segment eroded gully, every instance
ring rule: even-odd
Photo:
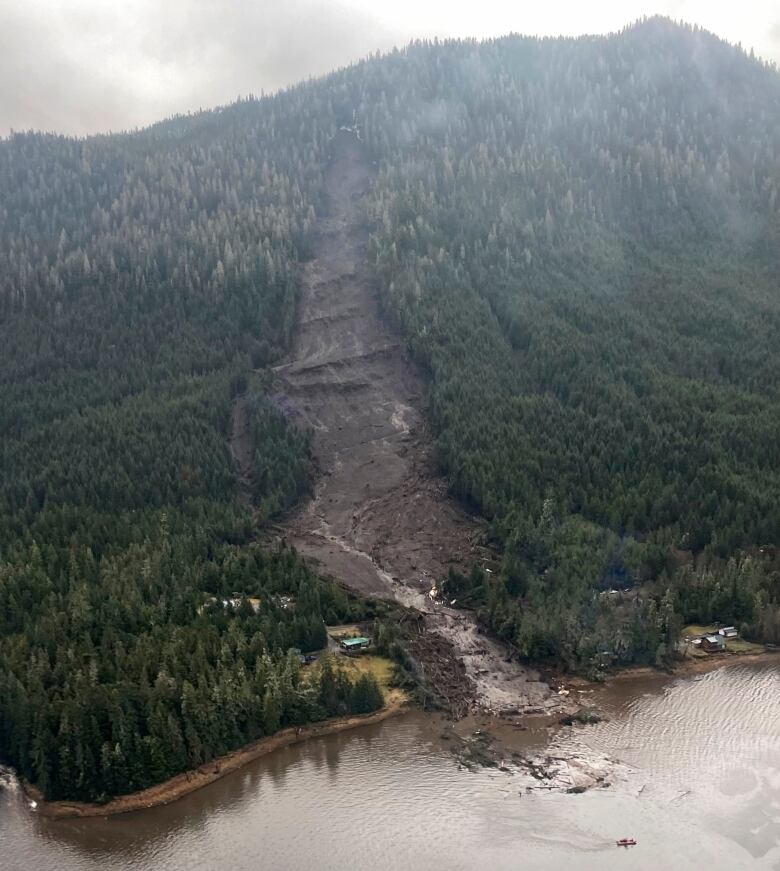
[[[281,533],[301,554],[317,563],[319,570],[361,593],[394,600],[423,612],[428,640],[435,640],[434,684],[438,674],[442,695],[465,693],[471,706],[496,713],[541,713],[561,708],[562,701],[535,671],[511,660],[503,647],[479,631],[473,613],[434,603],[429,594],[451,565],[462,569],[491,557],[482,543],[484,527],[448,497],[446,483],[432,472],[430,440],[424,414],[426,389],[396,336],[384,327],[366,265],[367,229],[360,207],[372,181],[371,167],[356,136],[342,130],[334,142],[334,156],[326,174],[327,214],[319,218],[313,258],[304,265],[297,326],[288,360],[275,369],[278,403],[314,431],[313,448],[319,471],[313,498],[281,524]],[[242,431],[245,407],[240,400],[234,410],[233,433]],[[245,474],[239,448],[233,448],[240,469]]]

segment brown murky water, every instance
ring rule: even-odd
[[[516,777],[491,770],[460,772],[441,737],[442,722],[417,712],[362,730],[312,741],[268,757],[166,808],[105,820],[47,821],[28,812],[18,792],[0,792],[0,869],[45,871],[215,869],[290,871],[355,867],[375,869],[575,869],[780,869],[780,666],[734,666],[702,676],[676,680],[654,676],[595,691],[594,700],[610,713],[610,721],[555,736],[552,747],[576,744],[585,752],[610,753],[633,766],[615,786],[581,795],[537,793],[520,796]],[[614,839],[623,835],[636,837],[640,844],[628,851],[615,848]],[[543,744],[549,737],[543,733],[522,733],[527,744]]]

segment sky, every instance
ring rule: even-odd
[[[384,51],[418,37],[495,36],[513,32],[540,35],[574,35],[615,31],[645,15],[661,14],[700,25],[780,65],[780,2],[773,0],[655,0],[567,0],[289,0],[0,0],[0,136],[12,130],[36,129],[79,135],[145,126],[170,115],[228,103],[240,95],[267,93],[308,77],[319,75],[379,50]]]

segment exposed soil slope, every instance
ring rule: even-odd
[[[395,336],[384,327],[364,262],[367,233],[361,214],[361,200],[371,184],[371,170],[358,139],[343,131],[335,141],[335,155],[327,175],[328,214],[320,218],[314,256],[304,267],[296,333],[288,360],[276,369],[279,405],[299,416],[314,429],[314,451],[321,473],[313,499],[283,524],[283,535],[303,554],[319,562],[320,570],[362,593],[396,600],[426,613],[426,627],[447,642],[435,644],[443,694],[452,694],[459,677],[472,701],[489,710],[523,710],[556,707],[558,699],[536,673],[508,660],[505,650],[479,632],[472,614],[434,605],[428,595],[434,583],[446,575],[449,565],[464,567],[491,555],[480,543],[484,529],[480,521],[466,514],[448,496],[445,482],[433,474],[424,414],[425,387]],[[453,668],[441,667],[441,647],[449,649]],[[240,431],[240,420],[234,420],[234,432]]]
[[[428,459],[419,409],[423,402],[423,387],[395,338],[384,328],[365,270],[366,233],[360,229],[360,199],[370,184],[370,171],[355,137],[342,133],[336,143],[336,157],[326,178],[330,213],[320,220],[314,258],[304,266],[298,325],[288,363],[276,369],[281,391],[289,396],[315,431],[314,450],[323,474],[312,501],[289,525],[292,540],[301,552],[316,557],[330,573],[361,592],[397,598],[417,605],[420,592],[428,593],[432,579],[446,573],[450,560],[461,564],[471,553],[480,528],[446,499],[443,484],[427,475]]]

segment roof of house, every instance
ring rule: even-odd
[[[340,642],[344,646],[351,647],[356,646],[370,644],[370,639],[366,637],[361,636],[359,637],[344,639]]]
[[[712,634],[705,636],[705,640],[711,643],[718,644],[725,644],[724,640],[722,636]]]

